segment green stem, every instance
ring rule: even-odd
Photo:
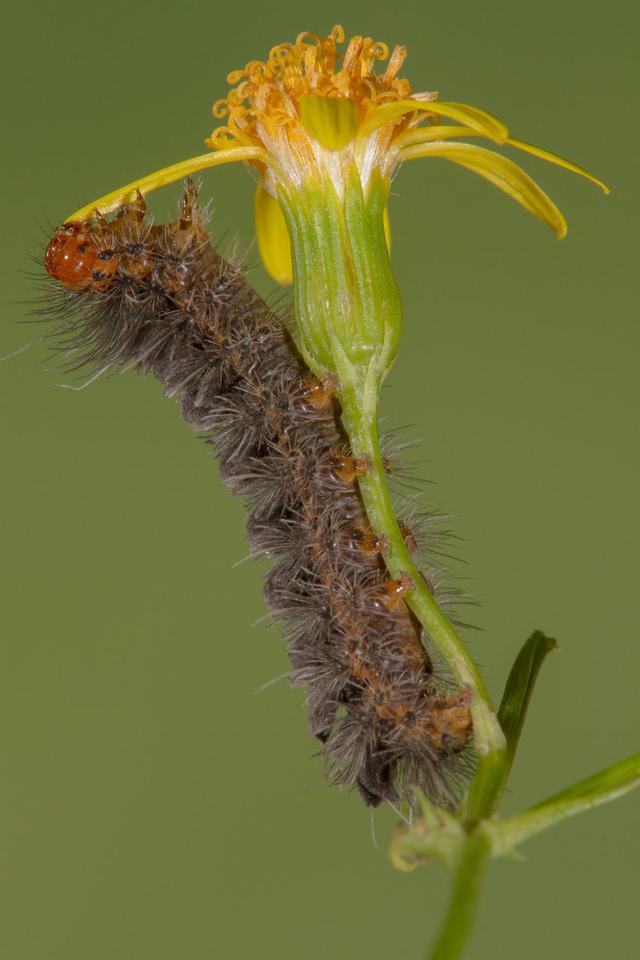
[[[439,934],[428,956],[428,960],[455,960],[460,957],[470,934],[475,917],[484,871],[490,856],[511,856],[519,844],[565,819],[621,796],[640,784],[640,754],[635,754],[566,789],[522,814],[503,821],[486,819],[468,835],[462,849],[453,883],[448,910]]]
[[[439,934],[428,955],[428,960],[455,960],[460,957],[470,934],[475,918],[484,870],[491,851],[491,842],[482,831],[477,831],[470,836],[465,844],[454,880],[448,910]]]
[[[309,367],[321,378],[328,374],[338,380],[343,423],[354,455],[368,458],[370,469],[359,481],[364,506],[372,529],[386,545],[385,560],[391,576],[399,580],[403,574],[414,584],[406,599],[430,639],[443,656],[460,685],[470,689],[475,749],[480,759],[504,751],[505,740],[478,669],[456,633],[437,606],[419,570],[415,567],[396,518],[383,464],[377,428],[379,392],[383,381],[396,356],[402,324],[402,305],[389,258],[384,231],[384,212],[389,196],[389,181],[375,170],[364,189],[355,164],[344,172],[339,190],[329,176],[296,189],[282,184],[278,196],[291,241],[295,283],[295,310],[300,349]]]
[[[391,182],[379,169],[361,180],[362,170],[354,163],[346,167],[331,163],[323,176],[298,184],[280,183],[278,197],[291,240],[298,342],[303,358],[316,376],[336,382],[343,422],[353,455],[366,460],[368,469],[358,482],[368,522],[384,547],[385,564],[392,578],[404,581],[407,603],[460,686],[469,691],[477,769],[456,817],[444,812],[434,813],[422,797],[423,817],[403,839],[392,845],[392,857],[399,869],[412,869],[422,859],[435,855],[456,868],[447,916],[430,956],[432,960],[454,960],[461,954],[472,927],[485,863],[493,850],[509,851],[518,838],[532,835],[559,819],[624,791],[636,773],[636,760],[568,791],[502,827],[493,818],[505,787],[540,664],[556,643],[537,631],[524,646],[510,674],[498,720],[483,680],[472,658],[435,601],[420,570],[416,568],[395,515],[378,437],[378,401],[382,383],[396,357],[402,326],[402,305],[389,258],[383,223]]]
[[[459,682],[470,687],[473,693],[472,708],[475,748],[478,755],[477,770],[464,802],[461,816],[464,828],[470,832],[464,843],[453,883],[450,904],[441,932],[430,956],[432,960],[453,960],[460,956],[472,928],[484,869],[491,850],[491,840],[481,831],[472,828],[494,813],[505,782],[504,770],[507,759],[505,739],[494,712],[488,692],[476,666],[456,632],[437,605],[412,559],[397,521],[381,454],[377,423],[377,400],[379,392],[379,378],[373,364],[364,382],[350,375],[352,369],[346,363],[340,371],[342,418],[354,455],[368,457],[371,469],[358,481],[367,516],[374,532],[386,541],[385,563],[394,579],[408,573],[416,587],[407,595],[407,602]]]
[[[518,845],[568,818],[617,798],[640,785],[640,752],[604,769],[550,797],[523,813],[503,820],[485,823],[483,828],[492,841],[493,856],[510,856]]]
[[[473,693],[472,710],[475,747],[480,757],[504,751],[504,737],[496,719],[489,695],[477,667],[456,632],[437,605],[420,572],[414,564],[395,516],[395,512],[386,477],[379,441],[377,422],[377,401],[379,384],[373,364],[364,381],[354,378],[352,369],[346,364],[344,370],[338,370],[341,382],[340,400],[342,407],[342,418],[354,455],[367,457],[371,468],[359,481],[364,506],[372,529],[386,543],[385,562],[392,577],[399,578],[405,573],[413,580],[414,588],[407,596],[407,602],[424,628],[428,636],[444,658],[459,683],[470,687]]]
[[[471,928],[482,871],[491,842],[474,824],[493,813],[504,781],[506,742],[486,688],[474,661],[435,601],[420,570],[415,566],[396,517],[383,461],[378,432],[378,403],[381,385],[396,356],[402,324],[402,307],[384,236],[384,215],[390,183],[377,173],[363,190],[357,168],[346,170],[340,190],[328,179],[296,189],[283,185],[278,195],[291,240],[295,282],[295,308],[300,348],[309,367],[321,378],[329,375],[336,380],[343,424],[354,456],[367,459],[368,469],[358,482],[370,528],[384,545],[384,559],[391,577],[411,583],[405,599],[434,647],[439,651],[459,685],[469,691],[473,730],[473,746],[478,758],[477,772],[463,804],[460,830],[437,836],[444,851],[451,851],[450,861],[457,864],[449,913],[433,956],[440,959],[458,956]],[[397,851],[400,858],[408,851]]]
[[[501,795],[505,785],[505,778],[504,774],[506,758],[506,752],[503,748],[485,754],[479,758],[478,765],[473,779],[464,798],[460,814],[464,828],[468,831],[472,829],[483,820],[492,816],[496,812]]]

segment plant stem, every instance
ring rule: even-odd
[[[291,240],[298,345],[308,366],[318,377],[337,377],[343,421],[354,456],[366,457],[371,467],[358,483],[372,531],[386,544],[385,561],[392,578],[399,579],[404,575],[413,585],[406,598],[430,640],[438,648],[459,684],[470,689],[475,750],[480,758],[504,749],[505,741],[482,678],[467,650],[436,604],[420,571],[415,567],[396,518],[386,478],[377,429],[378,401],[381,385],[396,356],[402,327],[402,304],[389,257],[384,230],[384,212],[388,201],[390,182],[379,171],[372,173],[364,190],[358,168],[354,164],[342,172],[339,186],[328,176],[304,183],[301,187],[281,186],[278,197]]]
[[[492,852],[494,856],[510,856],[518,845],[568,818],[619,797],[640,785],[640,752],[604,769],[550,797],[521,814],[502,820],[492,821],[483,826],[492,842]]]
[[[447,914],[437,939],[427,956],[429,960],[455,960],[460,957],[470,934],[476,913],[484,869],[490,854],[491,844],[489,838],[479,830],[470,835],[465,844],[454,880]]]
[[[495,716],[489,695],[477,667],[456,632],[437,605],[427,586],[421,573],[414,564],[397,521],[388,485],[378,436],[377,417],[378,378],[372,364],[371,374],[363,381],[354,381],[346,369],[341,379],[342,389],[339,396],[342,407],[342,418],[354,455],[368,457],[371,469],[358,481],[364,505],[372,530],[386,543],[385,562],[392,577],[397,578],[406,573],[413,581],[414,587],[407,595],[407,602],[460,684],[470,687],[473,693],[472,709],[475,748],[480,757],[504,750],[504,737]]]
[[[490,856],[511,856],[519,844],[569,817],[621,796],[640,784],[640,754],[635,754],[562,791],[523,814],[501,821],[487,819],[487,814],[478,809],[478,817],[482,822],[467,836],[458,862],[447,913],[439,934],[429,954],[427,960],[455,960],[460,957],[470,934],[475,916],[483,873]],[[493,803],[491,793],[486,792],[488,802]],[[502,789],[498,782],[497,797]]]
[[[493,812],[504,780],[506,741],[480,673],[461,640],[436,603],[420,570],[415,566],[396,517],[388,483],[378,435],[378,404],[381,385],[397,354],[402,322],[402,305],[391,266],[384,234],[384,214],[390,186],[386,179],[375,175],[364,192],[357,169],[346,171],[341,191],[329,180],[295,189],[280,189],[279,198],[291,240],[295,285],[295,308],[301,353],[309,367],[320,379],[329,375],[338,382],[337,395],[342,411],[342,421],[354,456],[367,459],[367,471],[358,481],[364,508],[372,531],[384,545],[384,561],[392,579],[406,581],[406,601],[460,686],[469,692],[474,748],[479,763],[460,816],[462,823],[454,839],[459,848],[450,859],[457,865],[449,913],[434,958],[457,957],[470,931],[482,870],[491,845],[475,824]],[[452,846],[445,837],[444,850]]]
[[[375,534],[386,541],[385,562],[390,573],[395,579],[406,573],[411,577],[415,588],[407,594],[407,602],[458,681],[473,690],[472,711],[475,750],[478,756],[478,766],[461,811],[462,823],[468,835],[463,845],[453,882],[450,904],[442,929],[430,955],[431,960],[455,960],[461,953],[471,931],[485,865],[491,850],[491,840],[476,824],[495,811],[504,783],[504,771],[507,757],[505,737],[498,722],[487,690],[476,666],[456,632],[437,605],[420,572],[415,566],[396,518],[379,443],[377,408],[379,389],[379,375],[373,363],[365,380],[349,376],[351,371],[347,363],[340,372],[342,417],[354,455],[368,457],[370,469],[358,482],[368,519]]]

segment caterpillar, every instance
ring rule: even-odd
[[[358,492],[358,479],[370,466],[350,448],[341,423],[335,382],[316,379],[304,365],[286,325],[250,285],[239,266],[213,249],[193,182],[187,180],[176,223],[154,224],[140,194],[108,220],[96,212],[91,219],[60,226],[49,244],[44,261],[47,273],[55,281],[61,350],[76,364],[92,364],[99,372],[133,366],[158,378],[168,396],[179,400],[186,423],[213,446],[226,486],[246,500],[248,534],[253,553],[271,558],[263,593],[274,620],[282,626],[290,658],[292,683],[305,689],[309,723],[332,782],[357,789],[368,807],[411,798],[411,787],[418,786],[437,802],[451,803],[471,735],[469,693],[441,683],[422,638],[420,627],[403,598],[412,583],[390,579],[383,561],[384,544],[371,531]],[[403,531],[409,549],[416,550],[420,534],[405,524]]]

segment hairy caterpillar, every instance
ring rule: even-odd
[[[108,222],[102,216],[61,226],[50,243],[44,260],[47,271],[58,283],[64,345],[75,363],[91,362],[101,371],[131,364],[156,376],[181,405],[186,422],[213,443],[227,487],[247,500],[249,537],[254,551],[273,559],[263,594],[276,619],[284,625],[294,683],[306,687],[310,729],[321,743],[332,781],[357,787],[367,806],[405,798],[414,784],[442,803],[450,798],[449,772],[455,774],[472,731],[467,690],[447,691],[436,683],[432,662],[422,642],[420,627],[402,598],[410,584],[389,579],[382,558],[382,546],[370,529],[359,497],[357,481],[369,465],[348,448],[332,381],[315,380],[305,367],[284,324],[250,286],[240,270],[212,249],[192,184],[188,180],[176,224],[154,225],[140,196]],[[405,527],[407,544],[416,548],[415,535]]]

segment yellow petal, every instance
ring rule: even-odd
[[[391,251],[391,232],[389,216],[388,211],[388,207],[385,207],[383,214],[383,228],[387,247],[389,254]]]
[[[566,221],[556,206],[534,181],[520,168],[510,160],[492,151],[471,144],[438,142],[407,147],[403,150],[401,155],[404,160],[425,157],[441,157],[452,161],[473,171],[494,184],[555,230],[559,237],[565,237],[567,230]]]
[[[325,148],[332,151],[341,149],[348,145],[354,138],[357,132],[358,122],[358,109],[356,103],[352,100],[344,98],[335,98],[316,95],[303,95],[299,99],[300,118],[307,133]]]
[[[411,145],[445,140],[461,136],[472,137],[485,135],[468,127],[444,125],[440,126],[420,127],[407,131],[397,137],[394,142],[398,146],[405,147]],[[583,168],[551,152],[520,140],[507,137],[504,143],[529,153],[580,175],[599,186],[607,195],[610,191],[608,186]]]
[[[610,191],[607,185],[584,169],[563,158],[548,151],[538,147],[517,139],[507,138],[505,142],[510,145],[578,174],[586,178],[600,187],[605,194],[609,194]]]
[[[403,147],[416,144],[445,140],[461,136],[472,137],[485,135],[481,132],[464,126],[438,125],[439,126],[420,127],[408,130],[398,136],[394,140],[394,145]]]
[[[203,155],[171,165],[130,183],[92,202],[74,213],[66,222],[91,218],[97,208],[101,214],[106,214],[133,200],[138,190],[144,195],[162,186],[179,180],[195,172],[214,166],[233,162],[251,160],[265,160],[266,156],[263,150],[257,147],[238,147]]]
[[[256,191],[254,208],[257,240],[259,252],[265,268],[271,277],[278,283],[284,285],[291,284],[293,277],[290,240],[285,220],[278,200],[259,184]]]
[[[508,136],[508,129],[503,123],[490,114],[477,108],[459,103],[448,103],[436,101],[424,101],[407,99],[385,104],[374,109],[361,126],[359,133],[366,136],[382,125],[414,111],[423,111],[460,122],[481,134],[499,143],[504,142]]]

